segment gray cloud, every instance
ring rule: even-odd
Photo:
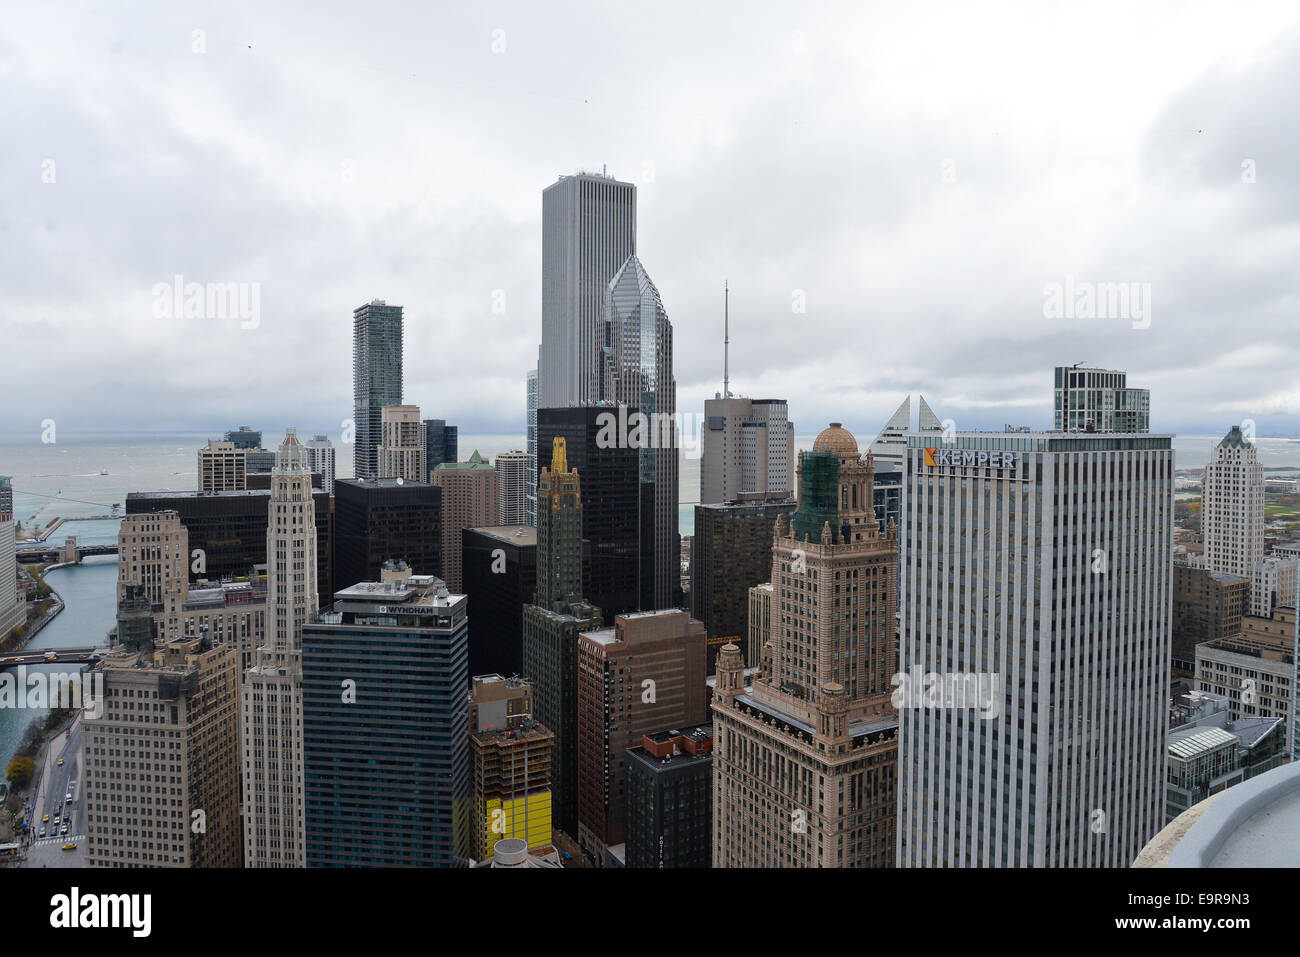
[[[1129,370],[1132,382],[1152,388],[1155,428],[1199,432],[1252,416],[1262,432],[1293,433],[1300,397],[1295,375],[1296,125],[1300,37],[1286,8],[1260,5],[1222,37],[1214,5],[1154,8],[1147,24],[1177,15],[1185,43],[1145,48],[1116,5],[1081,23],[1068,7],[1013,20],[940,5],[881,13],[838,4],[797,12],[785,5],[671,5],[633,13],[600,5],[497,5],[480,8],[213,5],[184,11],[84,6],[24,9],[0,27],[1,116],[8,145],[0,154],[0,321],[16,351],[0,431],[34,431],[46,416],[68,429],[336,427],[351,411],[351,309],[374,297],[406,306],[406,398],[468,431],[522,432],[524,381],[540,340],[540,193],[559,174],[594,166],[639,183],[639,254],[662,292],[675,328],[679,408],[691,412],[720,386],[722,279],[732,283],[732,387],[789,398],[801,433],[835,418],[868,435],[907,392],[920,392],[961,427],[1050,424],[1051,366],[1083,360]],[[154,318],[151,289],[179,274],[192,281],[259,284],[262,322],[253,330],[230,320]],[[1044,286],[1066,280],[1151,283],[1153,323],[1043,318]],[[1129,73],[1089,59],[1107,36]],[[1241,183],[1242,160],[1256,160],[1257,182]],[[44,160],[56,162],[57,182],[42,183]]]

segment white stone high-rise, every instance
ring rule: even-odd
[[[527,480],[529,456],[523,451],[513,450],[497,455],[494,463],[498,509],[498,524],[503,526],[508,525],[527,525]]]
[[[794,425],[789,421],[787,401],[780,399],[756,399],[719,393],[705,401],[705,419],[701,437],[700,504],[728,504],[743,501],[782,501],[794,496]]]
[[[272,478],[267,537],[267,635],[244,682],[241,733],[243,757],[245,867],[305,867],[303,788],[302,672],[301,628],[317,610],[317,544],[310,472],[306,451],[290,427],[278,450]]]
[[[303,445],[307,453],[308,465],[311,472],[321,474],[321,489],[332,496],[336,470],[336,450],[326,435],[317,435]]]
[[[1127,867],[1165,822],[1167,706],[1171,651],[1173,454],[1169,435],[1025,433],[1015,432],[907,436],[902,507],[900,593],[898,865],[916,867]]]
[[[1257,564],[1264,556],[1263,534],[1265,497],[1262,467],[1259,463],[1255,444],[1245,438],[1239,426],[1233,426],[1213,451],[1212,459],[1206,466],[1202,482],[1202,526],[1206,567],[1211,571],[1253,578]]]
[[[26,622],[26,602],[17,592],[17,577],[16,550],[11,477],[0,475],[0,639],[5,638],[16,627]]]
[[[422,420],[419,405],[401,405],[385,406],[381,411],[381,442],[378,455],[378,478],[400,478],[405,481],[428,482],[426,426]]]

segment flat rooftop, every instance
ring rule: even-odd
[[[521,546],[535,546],[537,542],[537,533],[534,527],[523,525],[507,525],[503,526],[473,527],[467,530],[474,532],[509,543]]]

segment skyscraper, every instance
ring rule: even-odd
[[[903,505],[898,866],[1008,866],[1127,867],[1164,822],[1166,733],[1171,636],[1173,457],[1170,435],[1011,433],[955,433],[938,448],[931,436],[908,435]]]
[[[381,426],[382,432],[379,453],[378,477],[397,477],[405,481],[428,482],[426,444],[426,425],[420,421],[420,408],[414,405],[384,406],[381,412]]]
[[[26,602],[18,593],[12,481],[10,476],[0,475],[0,639],[6,638],[13,628],[26,623]]]
[[[745,647],[749,630],[750,588],[767,581],[771,573],[771,552],[774,524],[779,516],[791,517],[796,508],[796,502],[754,502],[695,506],[695,531],[691,552],[691,614],[705,624],[709,638],[708,674],[712,674],[718,651],[728,642]],[[748,659],[746,665],[757,666],[757,659]]]
[[[469,621],[470,671],[475,674],[498,673],[509,676],[523,673],[522,636],[524,607],[533,602],[536,594],[536,529],[524,525],[466,528],[462,534],[462,574],[465,592],[474,611]]]
[[[720,504],[744,501],[785,500],[793,497],[794,428],[788,417],[788,405],[783,399],[757,399],[719,395],[705,401],[705,425],[702,436],[700,504]]]
[[[408,566],[394,563],[381,573],[385,581],[358,582],[337,592],[332,608],[314,617],[302,630],[302,729],[305,854],[306,866],[395,867],[463,867],[469,852],[466,812],[470,792],[467,717],[467,603],[464,596],[451,594],[437,577],[412,575]]]
[[[1254,443],[1245,439],[1239,426],[1233,426],[1212,452],[1212,458],[1205,468],[1202,481],[1202,525],[1206,566],[1209,571],[1226,573],[1253,579],[1257,563],[1263,559],[1264,491],[1263,473]]]
[[[415,575],[438,575],[443,567],[442,506],[442,490],[432,485],[389,478],[364,480],[342,479],[335,486],[335,521],[336,537],[335,576],[340,586],[345,587],[359,582],[379,580],[383,564],[390,559],[405,561]]]
[[[360,478],[375,478],[378,473],[378,450],[382,433],[382,407],[402,404],[403,378],[403,306],[388,306],[383,300],[376,299],[354,310],[354,421],[355,427],[354,476]]]
[[[268,562],[267,543],[272,507],[272,490],[268,487],[254,490],[203,493],[192,491],[168,492],[130,492],[126,499],[127,515],[144,515],[165,511],[175,511],[188,534],[188,554],[183,565],[187,568],[191,583],[204,579],[218,581],[229,578],[248,578],[255,566]],[[334,524],[329,495],[323,491],[313,491],[312,496],[316,534],[316,581],[319,601],[332,595],[333,569],[332,537]]]
[[[240,775],[237,652],[233,644],[217,645],[198,637],[170,642],[156,652],[116,651],[96,667],[103,678],[102,709],[83,713],[84,736],[82,743],[87,867],[161,867],[240,868],[243,844],[239,816],[239,779]]]
[[[434,469],[445,462],[456,462],[458,458],[458,426],[448,425],[444,419],[425,419],[424,423],[427,459],[426,457],[427,474],[431,475]]]
[[[650,584],[650,607],[662,609],[678,604],[681,599],[680,570],[680,536],[678,532],[678,486],[679,454],[676,421],[676,387],[673,372],[673,331],[658,291],[636,256],[630,256],[610,282],[604,302],[607,344],[600,375],[600,399],[640,413],[643,427],[639,450],[642,514],[650,503],[651,566],[641,568],[641,580]],[[620,420],[616,439],[636,447],[636,426],[628,415],[628,432]]]
[[[304,445],[307,453],[309,471],[321,475],[321,489],[327,494],[332,495],[336,471],[336,458],[335,449],[326,435],[316,435]]]
[[[527,457],[526,486],[526,515],[525,524],[536,526],[536,493],[538,469],[537,462],[537,417],[539,393],[538,371],[535,367],[527,373],[526,386],[526,453]]]
[[[1055,413],[1055,430],[1067,432],[1144,433],[1149,430],[1149,390],[1127,387],[1127,376],[1123,371],[1088,368],[1078,365],[1056,367],[1054,399]]]
[[[613,344],[605,338],[605,294],[611,280],[636,250],[636,186],[601,174],[583,172],[563,177],[543,191],[542,278],[543,282],[542,339],[538,373],[539,396],[538,409],[591,404],[601,398],[599,380],[605,356]]]
[[[302,627],[317,610],[316,554],[317,544],[311,482],[306,452],[291,427],[278,450],[271,491],[267,539],[267,643],[257,650],[255,665],[249,670],[244,684],[241,736],[243,750],[245,866],[253,867],[302,867],[305,863],[303,836]]]
[[[703,624],[678,608],[618,615],[614,627],[582,632],[578,642],[578,675],[577,762],[579,845],[596,863],[604,865],[606,852],[626,842],[626,751],[640,743],[643,735],[667,728],[677,728],[701,724],[707,713],[707,687],[705,681],[705,632]]]
[[[906,449],[906,434],[910,431],[911,399],[910,394],[903,401],[874,440],[869,450],[873,458],[877,487],[883,474],[901,471]],[[943,425],[926,401],[923,395],[919,395],[918,432],[942,432]]]
[[[602,437],[602,420],[613,412],[607,407],[591,406],[538,410],[538,464],[543,471],[552,466],[552,453],[556,439],[562,439],[566,449],[565,463],[582,477],[582,507],[579,516],[579,537],[587,541],[582,593],[604,612],[611,624],[615,615],[652,607],[651,575],[642,571],[653,567],[653,499],[644,497],[639,475],[639,450]],[[537,516],[539,527],[543,517],[539,509]]]
[[[451,591],[463,594],[462,563],[461,547],[463,529],[491,525],[496,522],[497,510],[496,471],[475,449],[468,462],[444,463],[435,468],[430,481],[441,490],[442,577]]]
[[[582,494],[578,472],[568,467],[564,438],[556,438],[547,465],[542,469],[538,484],[536,601],[523,609],[523,675],[531,681],[536,717],[555,734],[552,781],[554,826],[576,839],[578,831],[577,800],[577,649],[579,632],[600,628],[602,610],[582,598]]]
[[[712,712],[715,735],[714,772],[713,862],[714,867],[889,867],[894,860],[898,715],[891,701],[892,678],[897,670],[896,627],[898,567],[896,527],[881,533],[873,510],[873,458],[861,455],[853,435],[833,422],[799,458],[799,507],[792,518],[776,517],[772,550],[771,670],[754,680],[752,692],[745,690],[739,645],[726,645],[718,655]]]
[[[247,486],[247,447],[237,447],[233,442],[209,440],[206,446],[199,449],[197,457],[198,491],[203,492],[244,490]]]
[[[497,525],[512,525],[527,524],[527,473],[529,458],[525,452],[516,450],[499,454],[495,461],[498,508]]]

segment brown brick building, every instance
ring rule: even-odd
[[[681,609],[669,609],[616,616],[614,627],[581,633],[578,644],[578,676],[577,757],[579,846],[600,864],[607,850],[625,843],[626,783],[626,750],[641,743],[643,735],[705,723],[707,713],[705,626]]]

